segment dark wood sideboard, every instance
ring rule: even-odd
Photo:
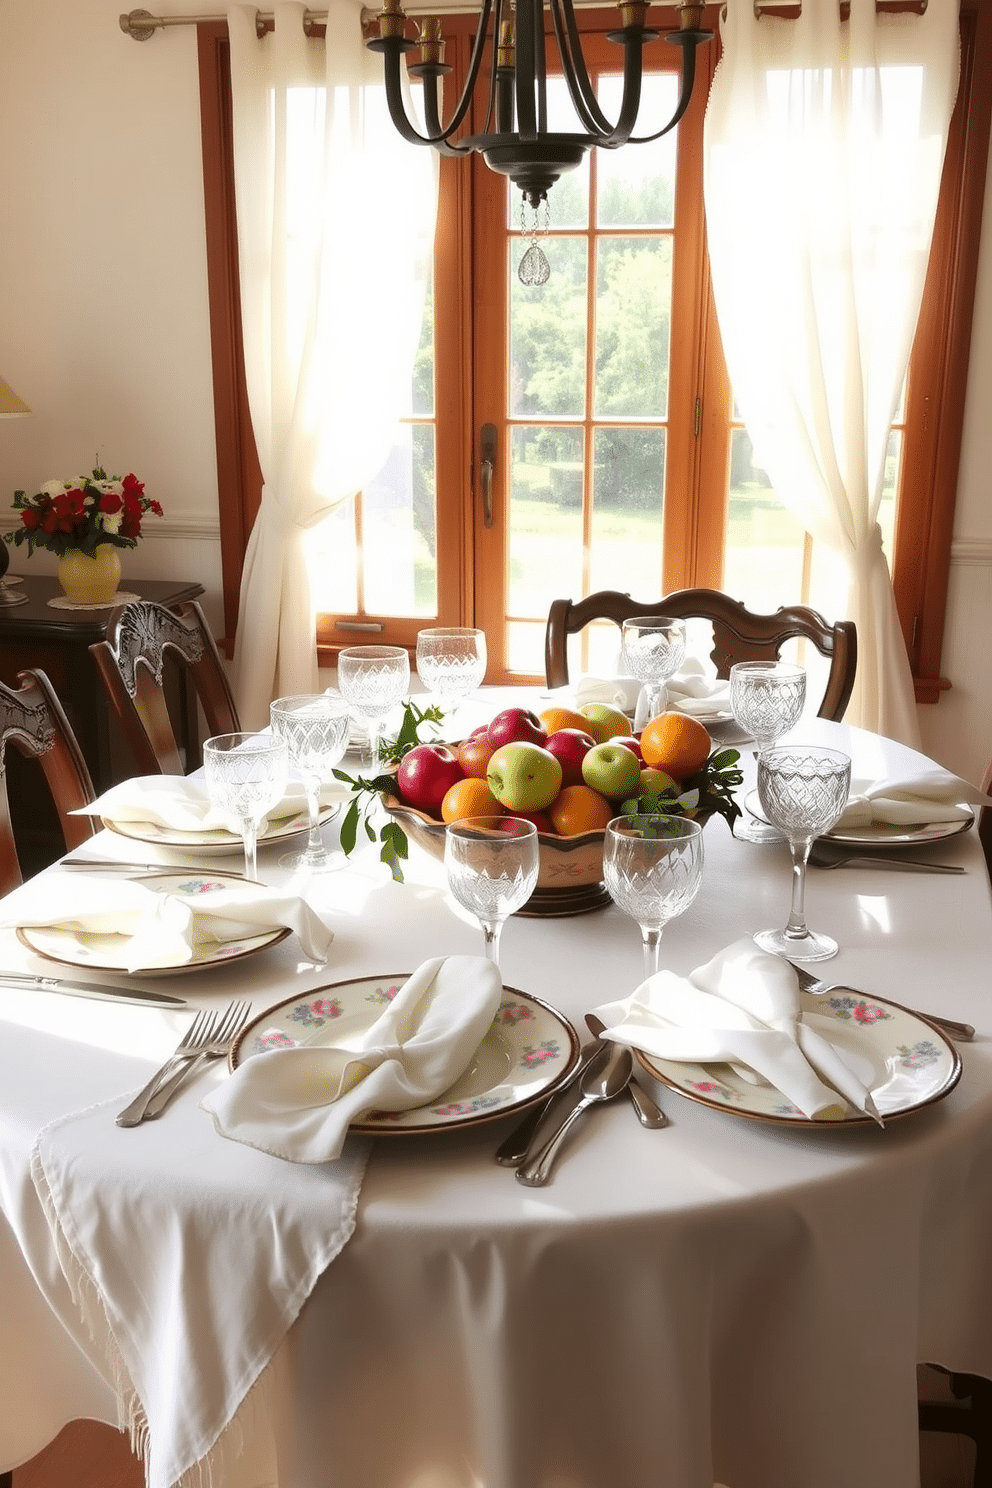
[[[97,793],[134,773],[135,766],[126,745],[112,724],[102,686],[87,647],[103,638],[113,609],[71,610],[50,607],[46,601],[62,593],[56,577],[25,575],[15,591],[27,596],[25,603],[0,605],[0,681],[16,686],[16,672],[29,667],[44,670],[54,687],[81,746]],[[65,850],[57,820],[36,762],[24,760],[16,749],[7,750],[8,789],[14,827],[25,875],[39,870]],[[179,743],[185,748],[187,772],[201,763],[195,692],[178,666],[166,685]],[[203,595],[203,586],[195,582],[124,578],[123,589],[170,608]]]

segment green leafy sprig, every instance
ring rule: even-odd
[[[360,827],[364,830],[368,842],[380,842],[380,859],[389,869],[394,881],[403,883],[403,864],[408,857],[408,841],[404,829],[396,822],[390,819],[377,830],[370,818],[381,794],[395,795],[397,788],[394,773],[384,773],[371,778],[351,776],[335,768],[334,778],[352,789],[352,799],[343,818],[339,834],[342,851],[348,856],[355,848]],[[443,723],[443,709],[434,705],[423,710],[410,700],[404,704],[402,722],[395,736],[381,740],[379,754],[381,763],[397,765],[410,750],[421,742],[442,742],[435,733],[428,741],[420,738],[420,730],[427,725],[437,728]]]
[[[699,772],[683,781],[680,793],[671,788],[625,800],[620,809],[623,815],[653,814],[684,815],[691,813],[696,816],[719,814],[725,818],[732,830],[735,819],[743,813],[732,792],[743,783],[743,774],[737,766],[740,756],[738,751],[730,748],[719,748],[712,752]]]

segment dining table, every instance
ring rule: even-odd
[[[669,1117],[663,1130],[644,1128],[626,1098],[600,1105],[575,1126],[545,1187],[526,1187],[493,1156],[520,1113],[358,1139],[369,1149],[350,1234],[326,1264],[315,1264],[262,1351],[245,1359],[234,1394],[204,1423],[181,1482],[239,1488],[714,1488],[912,1488],[920,1482],[916,1368],[922,1362],[992,1377],[992,903],[985,860],[974,829],[917,847],[910,856],[960,867],[961,874],[902,871],[883,862],[808,871],[807,918],[840,942],[839,955],[812,969],[884,1008],[897,1004],[971,1023],[975,1038],[956,1046],[961,1076],[947,1093],[879,1126],[872,1122],[778,1121],[676,1090],[638,1065],[637,1076]],[[184,998],[189,1007],[161,1010],[0,985],[0,1473],[28,1460],[76,1418],[120,1424],[140,1380],[93,1320],[102,1300],[75,1284],[38,1175],[38,1143],[69,1116],[96,1111],[107,1123],[173,1047],[195,1011],[249,998],[256,1012],[358,977],[402,978],[430,957],[481,953],[480,926],[448,893],[443,865],[413,844],[398,884],[364,837],[344,866],[305,881],[279,865],[278,847],[259,847],[259,875],[270,884],[295,884],[335,935],[325,964],[307,958],[294,935],[240,961],[182,975],[131,976],[131,985]],[[208,1390],[217,1332],[257,1324],[279,1287],[258,1257],[279,1228],[287,1187],[305,1182],[316,1206],[334,1163],[305,1168],[224,1140],[199,1102],[229,1076],[221,1059],[183,1090],[158,1121],[114,1135],[94,1189],[107,1253],[124,1274],[134,1264],[135,1211],[157,1197],[140,1179],[143,1150],[174,1166],[188,1212],[238,1216],[238,1264],[220,1275],[163,1208],[155,1296],[135,1300],[163,1314],[149,1332],[159,1397],[185,1389],[186,1415]],[[551,1006],[586,1040],[585,1013],[633,992],[644,975],[638,926],[614,905],[567,917],[514,915],[501,935],[502,983]],[[703,882],[694,904],[662,933],[661,965],[684,976],[734,941],[787,919],[792,871],[788,845],[740,842],[718,815],[705,824]],[[845,724],[807,717],[789,738],[849,752],[858,776],[907,774],[929,763],[906,746]],[[0,965],[8,971],[64,972],[1,930]],[[134,858],[136,844],[104,829],[84,849],[94,860]],[[141,845],[141,862],[194,866],[174,849]],[[166,1466],[142,1440],[150,1488],[165,1488]],[[240,870],[237,856],[200,860],[201,870]],[[743,795],[754,785],[754,758],[742,743]]]

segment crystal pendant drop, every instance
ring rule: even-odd
[[[518,276],[521,283],[526,286],[531,287],[541,286],[548,282],[551,270],[548,260],[542,248],[538,246],[536,242],[532,242],[520,261],[518,269]]]

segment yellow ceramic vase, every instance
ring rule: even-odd
[[[112,544],[98,544],[93,557],[71,548],[59,558],[57,571],[59,581],[67,597],[76,604],[100,604],[111,600],[118,590],[121,576],[121,568],[118,548]]]

